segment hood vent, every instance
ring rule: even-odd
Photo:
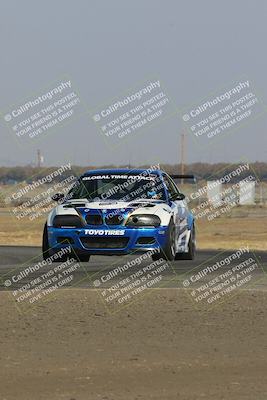
[[[86,207],[86,204],[84,203],[69,203],[71,204],[67,204],[62,207],[65,208],[75,208],[75,207],[79,208]]]

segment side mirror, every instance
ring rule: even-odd
[[[58,202],[62,200],[63,200],[64,196],[65,197],[63,193],[58,193],[54,194],[51,198],[52,200]]]
[[[171,200],[175,201],[176,200],[183,200],[185,199],[185,195],[182,193],[176,193],[178,194],[173,194],[175,195],[171,196]]]

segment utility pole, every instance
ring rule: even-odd
[[[37,151],[37,167],[40,168],[41,166],[41,152],[39,148]]]
[[[44,157],[41,155],[41,151],[39,148],[37,151],[37,166],[39,169],[42,165],[44,161]]]
[[[180,139],[180,155],[181,171],[181,175],[184,175],[185,173],[185,135],[186,134],[182,133]],[[181,181],[181,184],[185,183],[184,182],[183,178]]]

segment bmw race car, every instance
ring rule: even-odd
[[[192,260],[195,255],[196,239],[194,217],[188,209],[185,199],[185,195],[180,192],[173,179],[178,178],[193,178],[192,175],[180,175],[170,176],[161,170],[129,169],[103,169],[87,171],[79,178],[67,195],[58,193],[51,198],[59,203],[49,214],[43,231],[43,257],[46,259],[65,247],[71,246],[74,254],[80,261],[89,261],[90,255],[122,255],[131,253],[151,251],[153,261],[162,257],[167,260],[185,259]]]

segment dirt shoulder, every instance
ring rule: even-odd
[[[234,299],[216,309],[196,310],[183,290],[169,289],[154,289],[147,297],[114,315],[107,314],[96,290],[70,290],[59,290],[49,302],[40,304],[26,314],[19,314],[7,292],[1,292],[0,318],[1,362],[0,378],[1,382],[1,398],[8,400],[52,400],[92,400],[98,399],[113,400],[144,400],[151,399],[163,400],[181,399],[192,400],[207,399],[256,400],[266,399],[267,387],[266,375],[267,361],[266,329],[267,325],[266,310],[267,292],[253,291],[243,292]]]

